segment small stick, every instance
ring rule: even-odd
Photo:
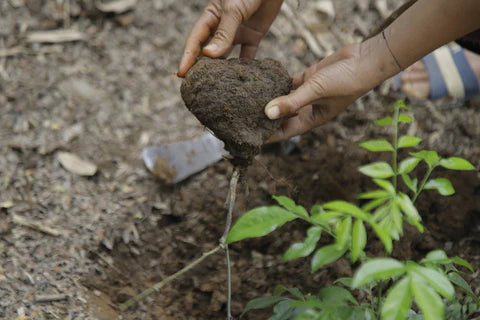
[[[7,57],[21,55],[31,55],[44,54],[61,53],[61,47],[55,46],[42,48],[38,50],[31,50],[23,47],[15,46],[17,47],[13,47],[5,49],[0,49],[0,57]]]
[[[51,302],[64,300],[68,298],[68,295],[64,294],[52,294],[48,295],[36,295],[34,298],[35,303],[38,303]]]
[[[68,29],[70,26],[70,10],[71,12],[70,5],[70,0],[64,0],[63,3],[64,26],[64,28]]]
[[[409,0],[406,2],[397,9],[386,19],[376,28],[370,33],[371,34],[364,39],[366,40],[375,36],[384,30],[404,12],[417,2],[417,0]]]
[[[153,286],[145,290],[138,295],[135,296],[128,300],[124,303],[119,306],[120,311],[124,311],[131,306],[153,293],[158,291],[171,281],[177,278],[196,266],[208,257],[214,254],[223,248],[220,244],[213,249],[207,252],[203,253],[201,257],[187,265],[180,270],[157,283]]]
[[[12,216],[13,222],[19,225],[33,229],[37,230],[44,233],[48,234],[52,236],[60,236],[64,234],[64,232],[54,229],[48,226],[42,224],[41,222],[37,221],[30,220],[24,217],[13,214]]]
[[[136,303],[155,292],[158,291],[170,282],[176,279],[199,264],[208,257],[218,252],[219,250],[224,249],[226,254],[227,262],[227,287],[228,291],[227,312],[227,318],[230,320],[232,319],[230,308],[231,302],[231,279],[230,262],[228,252],[228,245],[226,245],[226,238],[230,229],[232,220],[232,216],[236,195],[236,188],[240,174],[240,168],[235,167],[230,183],[230,187],[228,197],[228,211],[225,231],[219,241],[219,245],[207,252],[203,253],[201,257],[190,263],[180,270],[159,282],[118,306],[121,311],[124,311]]]
[[[300,34],[316,58],[320,59],[325,57],[325,50],[323,49],[315,35],[312,33],[296,15],[292,8],[285,2],[281,5],[281,11],[294,27]]]

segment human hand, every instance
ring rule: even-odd
[[[372,58],[368,57],[369,47],[365,48],[364,44],[353,44],[345,47],[293,77],[293,91],[288,95],[279,97],[269,102],[265,108],[265,113],[269,119],[287,118],[282,125],[267,142],[274,142],[281,141],[303,133],[324,123],[333,118],[361,96],[380,83],[384,78],[376,67]]]
[[[184,51],[177,74],[179,77],[184,77],[186,73],[195,62],[200,52],[209,57],[216,58],[229,55],[234,45],[239,44],[241,45],[240,57],[254,58],[259,44],[280,10],[283,0],[211,0],[196,23],[186,41]],[[205,47],[202,46],[211,38],[211,39]]]

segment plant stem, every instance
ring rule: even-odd
[[[414,196],[412,200],[412,201],[414,204],[419,195],[423,190],[423,189],[431,174],[433,172],[434,166],[429,166],[428,170],[421,183],[420,186]]]
[[[395,192],[397,192],[397,173],[398,175],[397,168],[397,162],[398,142],[398,124],[399,112],[399,108],[397,107],[394,112],[394,120],[393,118],[394,123],[394,127],[393,146],[393,153],[392,162],[394,175],[393,176],[393,185],[395,189]]]
[[[226,262],[227,266],[227,320],[232,320],[231,309],[231,294],[232,290],[231,285],[231,267],[228,246],[226,243],[226,239],[230,230],[231,226],[233,211],[235,203],[236,193],[236,189],[238,181],[240,174],[240,169],[237,167],[235,167],[230,183],[228,197],[228,204],[227,202],[228,210],[225,230],[219,241],[221,246],[225,249]]]
[[[120,311],[124,311],[131,306],[148,296],[154,292],[159,290],[167,284],[173,280],[174,280],[188,271],[200,263],[208,257],[214,254],[219,251],[223,246],[219,245],[211,250],[207,252],[203,253],[201,257],[187,265],[183,268],[175,273],[171,275],[135,296],[128,300],[124,303],[119,306]]]
[[[383,292],[383,281],[380,281],[379,286],[378,293],[377,310],[379,318],[380,318],[381,310],[382,290]]]
[[[229,254],[228,245],[225,245],[225,250],[227,269],[227,320],[232,320],[233,318],[231,314],[231,291],[232,293],[231,284],[231,267]]]

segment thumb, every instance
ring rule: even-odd
[[[312,77],[295,90],[288,95],[276,98],[268,103],[265,108],[264,111],[266,115],[269,119],[274,120],[282,117],[294,115],[303,107],[310,104],[322,97],[323,88],[316,81],[312,81]]]
[[[223,13],[222,17],[213,37],[210,41],[207,46],[204,47],[203,52],[204,54],[213,58],[217,58],[222,56],[230,50],[234,40],[236,34],[239,27],[242,22],[241,14],[236,14],[231,11],[228,11]]]

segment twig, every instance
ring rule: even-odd
[[[228,210],[225,230],[219,241],[219,245],[207,252],[203,253],[201,257],[190,263],[180,270],[159,282],[118,306],[121,311],[124,311],[136,303],[155,292],[158,291],[170,282],[176,279],[199,264],[208,257],[218,252],[219,250],[224,249],[225,251],[227,262],[227,289],[228,293],[227,308],[227,319],[232,320],[231,311],[231,269],[228,251],[228,246],[226,243],[226,238],[229,232],[231,226],[232,218],[236,195],[236,188],[240,174],[240,169],[236,167],[235,168],[230,181],[230,186],[228,196]]]
[[[408,9],[414,4],[415,4],[417,0],[408,0],[407,2],[402,5],[397,9],[386,19],[376,28],[375,28],[365,40],[371,38],[375,36],[385,29],[394,21],[404,12]]]
[[[0,49],[0,57],[7,57],[21,55],[33,55],[42,54],[61,53],[62,50],[61,47],[55,46],[49,47],[45,47],[38,50],[32,50],[22,47],[17,46],[15,47],[4,49]]]
[[[157,283],[153,286],[147,289],[138,295],[135,296],[128,300],[124,303],[119,306],[120,311],[124,311],[131,306],[140,301],[146,297],[162,288],[171,281],[177,278],[196,266],[208,257],[214,254],[223,248],[220,244],[213,249],[205,253],[203,253],[201,257],[187,265],[180,270]]]
[[[36,295],[34,298],[35,303],[38,303],[51,302],[64,300],[68,298],[68,295],[64,294],[52,294],[48,295]]]
[[[43,222],[30,220],[24,217],[19,216],[15,214],[12,214],[12,216],[13,222],[19,225],[33,229],[37,230],[44,233],[54,236],[60,236],[64,234],[64,232],[54,229],[48,226],[43,225],[42,223]]]
[[[314,55],[319,59],[325,57],[325,50],[321,46],[318,40],[312,32],[303,24],[302,20],[297,17],[291,7],[285,2],[281,5],[281,11],[297,30],[305,41],[308,46]]]
[[[64,24],[64,28],[68,29],[70,26],[70,10],[71,12],[70,5],[70,0],[63,0],[63,14]]]

